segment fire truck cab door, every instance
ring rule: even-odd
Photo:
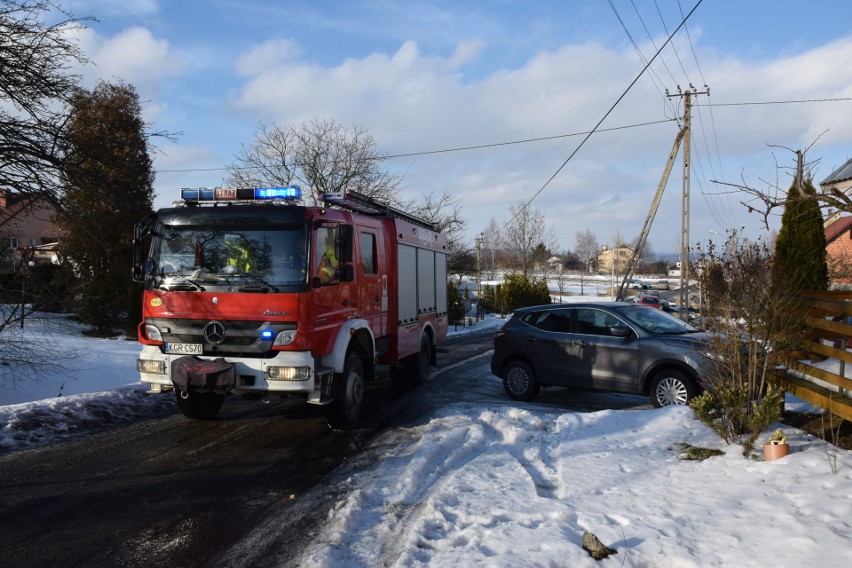
[[[337,267],[341,264],[337,259],[338,250],[336,246],[339,225],[335,222],[322,222],[315,225],[313,231],[313,251],[311,263],[311,297],[312,295],[311,311],[306,320],[315,322],[314,330],[317,348],[323,353],[333,344],[337,331],[345,320],[350,319],[357,310],[357,296],[354,296],[356,288],[352,282],[338,280]]]
[[[386,252],[379,228],[363,227],[358,227],[357,236],[358,253],[355,259],[355,271],[358,282],[358,300],[360,315],[369,322],[375,337],[381,337],[387,335],[388,289]]]

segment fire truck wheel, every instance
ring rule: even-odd
[[[333,428],[342,429],[352,428],[358,421],[363,406],[365,385],[363,360],[357,350],[349,350],[345,361],[343,373],[334,376],[334,398],[329,408],[328,421]]]
[[[405,362],[406,373],[410,384],[413,386],[418,386],[428,379],[431,366],[431,342],[428,336],[424,334],[421,340],[419,352],[407,358]]]
[[[210,420],[214,418],[222,407],[226,395],[213,392],[183,392],[176,389],[176,397],[178,405],[183,414],[188,418],[202,420]]]

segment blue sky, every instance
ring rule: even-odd
[[[632,42],[648,60],[695,4],[695,0],[483,1],[407,1],[113,0],[69,0],[61,4],[77,16],[93,16],[98,19],[77,36],[93,64],[81,70],[87,84],[121,79],[136,86],[152,129],[183,133],[175,143],[160,141],[155,158],[157,205],[168,205],[182,187],[220,185],[235,154],[251,141],[257,125],[297,123],[319,118],[362,127],[373,135],[381,152],[393,155],[582,133],[595,126],[644,66]],[[813,173],[818,182],[852,155],[852,101],[750,105],[740,103],[852,97],[852,2],[821,2],[704,0],[672,43],[602,124],[601,129],[656,123],[594,134],[531,204],[545,216],[562,249],[573,249],[577,231],[592,229],[601,244],[639,235],[678,127],[672,119],[682,111],[663,91],[708,83],[711,95],[697,98],[693,115],[691,244],[741,226],[753,239],[763,234],[762,219],[740,204],[746,198],[713,181],[789,187],[789,170],[795,155],[771,144],[796,149],[811,146],[807,159],[820,159]],[[386,167],[403,177],[403,194],[409,198],[446,191],[458,197],[471,239],[494,219],[500,225],[509,218],[509,206],[536,194],[582,141],[582,135],[551,140],[389,160]],[[679,249],[681,193],[679,157],[649,238],[656,252]]]

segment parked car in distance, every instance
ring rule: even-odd
[[[629,287],[635,290],[647,290],[650,286],[645,282],[641,280],[637,279],[632,279],[629,284]]]
[[[491,369],[492,373],[502,378],[505,391],[513,400],[526,401],[533,399],[543,387],[553,386],[648,395],[654,407],[686,404],[703,390],[701,380],[711,362],[703,355],[707,340],[705,333],[663,311],[640,304],[623,302],[594,302],[537,306],[516,310],[511,317],[495,334]]]
[[[669,301],[662,298],[657,292],[652,291],[650,292],[639,292],[631,299],[635,303],[639,303],[659,309],[663,309],[665,311],[671,311],[671,307]]]
[[[660,279],[662,280],[658,280],[654,285],[653,288],[659,290],[670,290],[671,286],[669,281],[665,279]]]
[[[658,309],[662,309],[663,305],[660,297],[651,295],[645,295],[640,299],[639,303],[653,307]]]

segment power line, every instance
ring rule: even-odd
[[[573,133],[493,143],[414,152],[378,156],[370,159],[379,160],[413,157],[491,148],[568,138],[590,134],[591,130]],[[176,173],[199,172],[226,171],[233,169],[242,170],[262,168],[264,166],[245,166],[226,168],[197,168],[177,169],[155,170],[159,173]],[[619,126],[598,130],[598,132],[611,132],[640,127],[656,125],[674,121],[677,119],[671,118]]]
[[[663,100],[665,105],[670,101],[664,95],[661,87],[658,82],[663,83],[643,54],[638,44],[630,32],[612,0],[607,0],[614,14],[635,50],[641,61],[645,65],[645,69],[649,69],[649,78]],[[660,50],[658,50],[654,57],[660,54]],[[640,15],[640,20],[644,27],[644,23]],[[653,39],[651,41],[655,50],[657,45],[653,45]],[[667,65],[665,70],[669,71]]]
[[[696,10],[703,0],[698,0],[694,7],[651,58],[637,75],[631,82],[589,133],[585,136],[581,142],[542,186],[524,205],[514,217],[508,221],[504,226],[508,225],[516,216],[522,212],[540,195],[584,145],[594,133],[598,130],[600,126],[613,111],[638,81],[653,62],[662,51],[671,41],[688,19]]]
[[[840,97],[836,98],[810,99],[796,99],[792,100],[770,101],[747,102],[731,103],[710,103],[696,106],[716,107],[731,106],[769,105],[782,104],[808,103],[831,102],[845,102],[852,101],[852,97]]]
[[[388,159],[406,157],[419,156],[478,149],[489,148],[551,140],[592,134],[594,131],[584,131],[574,133],[526,139],[515,141],[488,144],[460,147],[448,149],[407,153],[384,156]],[[603,129],[599,129],[598,132],[609,132],[645,126],[660,124],[673,121],[677,119],[663,119],[659,120],[620,126]]]
[[[549,136],[524,139],[519,140],[424,151],[394,154],[376,157],[372,159],[390,159],[431,155],[464,151],[493,148],[514,145],[559,139],[608,132],[653,125],[676,121],[676,118],[671,118],[607,128],[596,128],[586,131]],[[845,102],[852,101],[852,97],[839,98],[804,99],[775,101],[760,101],[750,102],[694,104],[693,107],[711,107],[763,105],[809,103],[834,102]],[[156,173],[183,173],[227,171],[231,169],[255,169],[263,166],[198,168],[168,169],[155,170]],[[601,120],[598,125],[615,109],[615,104]],[[616,101],[616,105],[626,95],[627,90]],[[628,91],[635,84],[636,80],[628,87]],[[572,154],[565,163],[572,158]],[[647,68],[649,62],[643,70]],[[585,143],[585,139],[581,144]]]

